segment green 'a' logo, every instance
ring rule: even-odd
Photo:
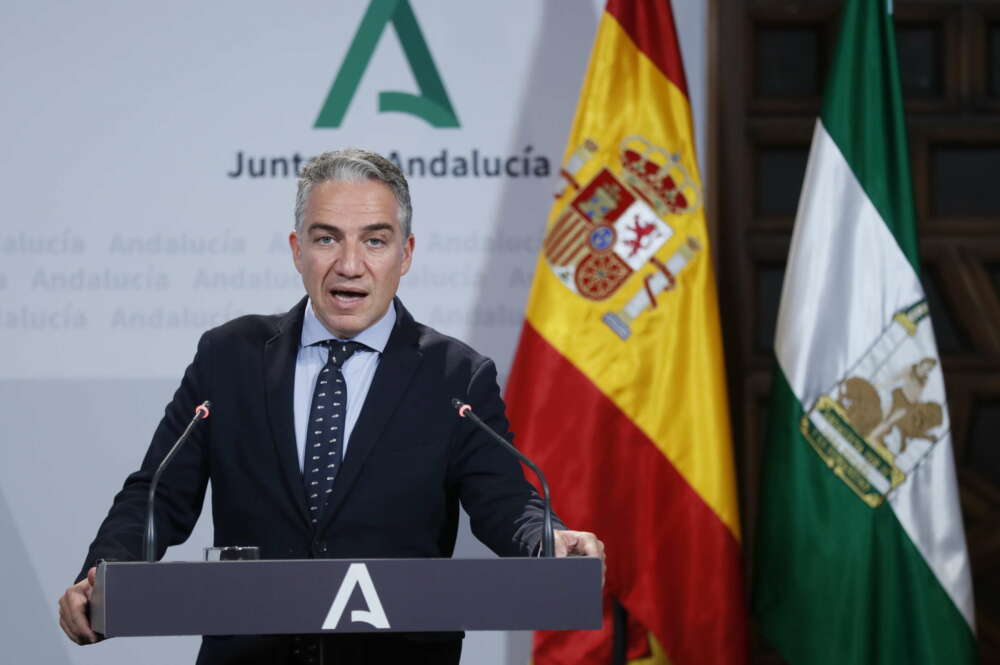
[[[436,128],[459,127],[459,122],[408,0],[372,0],[355,36],[316,121],[314,127],[332,128],[339,127],[383,31],[389,22],[393,24],[420,91],[419,95],[393,91],[384,91],[379,94],[379,112],[401,112],[416,115]]]

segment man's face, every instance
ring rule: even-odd
[[[413,236],[403,239],[397,215],[397,204],[391,190],[383,183],[376,181],[351,182],[327,181],[312,187],[304,210],[302,231],[291,233],[289,240],[295,265],[302,278],[316,315],[329,331],[340,338],[351,338],[378,321],[387,311],[397,290],[400,278],[409,270],[414,246]]]

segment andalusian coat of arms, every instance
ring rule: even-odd
[[[820,397],[801,421],[801,432],[831,470],[872,508],[879,506],[925,458],[936,442],[949,433],[948,413],[944,405],[944,385],[933,338],[926,300],[921,301],[895,314],[892,322],[853,369],[826,394]]]
[[[616,173],[610,168],[603,168],[586,184],[577,183],[576,176],[598,148],[590,139],[576,150],[561,171],[563,178],[576,191],[549,230],[544,241],[544,256],[551,270],[567,288],[585,298],[595,301],[606,300],[618,291],[632,275],[648,264],[656,269],[643,279],[641,287],[621,310],[608,312],[601,318],[620,338],[627,339],[631,333],[631,323],[648,308],[655,307],[658,294],[676,287],[677,276],[694,257],[701,245],[691,236],[666,260],[657,259],[656,253],[676,232],[667,220],[672,216],[695,212],[701,205],[701,193],[695,181],[682,163],[681,156],[653,145],[640,136],[629,136],[621,142],[618,155],[621,169]]]

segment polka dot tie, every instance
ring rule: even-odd
[[[307,432],[303,476],[311,523],[317,524],[332,489],[333,483],[341,464],[346,413],[347,389],[341,369],[344,362],[358,350],[367,349],[365,345],[355,342],[342,342],[335,340],[320,342],[330,350],[327,363],[320,371],[314,391]]]

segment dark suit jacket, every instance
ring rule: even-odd
[[[81,576],[100,559],[134,560],[141,559],[147,490],[156,467],[192,417],[195,406],[208,398],[213,404],[211,417],[202,423],[162,475],[157,494],[158,555],[187,538],[200,513],[207,483],[211,480],[215,545],[258,545],[263,558],[447,557],[453,554],[460,502],[470,515],[473,533],[500,556],[528,556],[535,552],[540,538],[541,502],[513,458],[455,414],[449,400],[456,396],[473,404],[481,418],[503,433],[508,428],[492,362],[462,343],[415,322],[397,299],[397,322],[380,361],[325,512],[315,530],[310,522],[298,460],[293,418],[293,380],[306,299],[282,316],[244,316],[203,334],[195,356],[156,431],[140,470],[129,476],[91,546]],[[202,650],[220,652],[198,662],[227,662],[226,652],[247,647],[246,638],[230,638],[228,646],[207,637]]]

